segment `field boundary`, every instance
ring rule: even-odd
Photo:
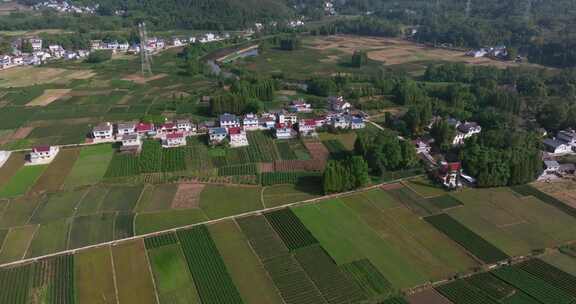
[[[47,258],[70,254],[75,254],[81,251],[108,246],[115,246],[119,244],[135,240],[156,236],[163,234],[192,228],[197,226],[217,223],[222,221],[231,220],[252,215],[261,215],[264,213],[296,206],[313,204],[319,201],[332,199],[351,195],[358,193],[380,188],[381,186],[393,183],[396,183],[419,176],[409,176],[411,177],[402,178],[397,180],[384,182],[359,189],[342,193],[332,194],[297,202],[282,205],[243,213],[216,219],[178,227],[170,229],[154,232],[106,242],[82,247],[58,252],[33,258],[25,259],[3,264],[0,264],[0,269],[34,262]]]

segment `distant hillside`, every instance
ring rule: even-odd
[[[145,19],[160,28],[180,28],[193,29],[197,28],[208,29],[236,29],[250,25],[257,21],[278,20],[289,18],[292,14],[292,10],[285,0],[97,0],[75,0],[71,1],[83,4],[100,4],[99,15],[113,15],[119,11],[124,11],[127,19]],[[22,4],[33,5],[43,0],[18,0]]]

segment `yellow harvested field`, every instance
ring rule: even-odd
[[[429,61],[438,61],[461,62],[476,65],[490,65],[504,68],[511,66],[518,66],[518,63],[498,61],[487,58],[476,58],[465,56],[464,52],[430,47],[405,40],[395,38],[373,37],[368,37],[341,35],[336,36],[320,37],[316,37],[306,42],[306,46],[319,50],[338,50],[345,53],[350,54],[359,49],[367,51],[368,55],[371,60],[384,62],[388,65],[394,65],[408,63],[415,63]]]
[[[41,96],[39,96],[28,103],[27,102],[26,106],[46,106],[68,94],[71,90],[72,89],[46,89]]]
[[[576,181],[569,179],[563,179],[550,182],[538,182],[531,184],[535,187],[541,191],[550,195],[570,206],[576,209]]]
[[[137,74],[132,74],[125,77],[122,79],[125,80],[132,81],[139,84],[144,84],[150,81],[151,81],[163,78],[167,76],[167,74],[159,74],[149,77],[145,77],[140,74],[136,73]]]
[[[0,71],[0,87],[23,87],[37,84],[58,83],[67,83],[71,80],[78,79],[87,79],[96,75],[90,70],[80,70],[74,71],[66,69],[58,68],[35,67],[23,66]]]

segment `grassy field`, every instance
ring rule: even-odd
[[[126,211],[131,211],[136,205],[140,197],[143,187],[141,186],[115,186],[110,188],[99,210],[103,212]]]
[[[18,171],[24,164],[25,160],[25,155],[22,153],[11,153],[9,158],[0,169],[0,188],[2,188],[5,184],[9,182],[13,175],[15,175]]]
[[[29,225],[27,226],[23,226],[10,229],[10,230],[5,238],[4,243],[0,252],[0,263],[6,263],[18,260],[24,257],[32,239],[36,231],[37,227],[36,225]]]
[[[72,249],[113,240],[114,228],[115,213],[102,213],[104,214],[99,214],[87,216],[82,216],[74,218],[71,228],[69,246]]]
[[[82,199],[78,206],[76,211],[76,215],[80,216],[93,214],[98,213],[104,200],[108,193],[109,188],[101,186],[94,186],[88,190],[86,194]]]
[[[547,263],[552,265],[576,277],[576,257],[570,256],[559,252],[555,252],[557,253],[548,254],[539,258]]]
[[[81,150],[78,158],[71,170],[64,183],[65,189],[70,189],[81,186],[94,184],[100,181],[104,175],[108,167],[108,164],[112,158],[113,152],[111,145],[105,144],[100,145],[85,147]]]
[[[66,250],[67,248],[69,225],[69,220],[65,219],[39,225],[38,230],[37,230],[31,243],[26,256],[29,257],[36,257]]]
[[[96,304],[113,304],[117,303],[112,261],[112,255],[109,247],[103,247],[81,252],[75,256],[75,279],[77,299],[79,303]]]
[[[239,290],[244,303],[272,303],[283,303],[281,298],[275,286],[268,276],[263,266],[256,255],[253,252],[247,240],[234,221],[227,221],[208,226],[211,235],[235,284]],[[260,287],[257,289],[254,288],[255,285]]]
[[[61,189],[61,187],[72,168],[78,157],[79,153],[79,149],[62,149],[48,167],[38,179],[30,191],[34,193],[49,191],[57,191]]]
[[[87,191],[83,190],[77,190],[79,191],[65,192],[61,192],[48,195],[48,198],[43,201],[35,212],[31,219],[31,223],[45,223],[56,220],[72,217],[76,208]]]
[[[200,196],[200,206],[208,218],[214,219],[256,210],[263,208],[260,198],[260,194],[261,188],[257,187],[234,187],[214,186],[210,185],[205,187]]]
[[[5,210],[0,221],[0,227],[13,227],[17,226],[24,225],[29,221],[35,210],[40,203],[40,197],[19,197],[19,198],[11,200],[5,208]]]
[[[135,211],[140,212],[150,212],[170,209],[175,195],[178,188],[178,184],[166,184],[164,185],[150,185],[146,186],[139,201],[137,207],[136,205]]]
[[[181,303],[200,304],[197,292],[194,286],[194,283],[190,273],[186,268],[186,263],[179,244],[173,244],[151,249],[148,249],[149,260],[156,284],[157,293],[161,304],[177,304]]]
[[[46,165],[37,165],[35,166],[25,166],[18,170],[2,188],[0,188],[0,198],[8,198],[17,196],[25,194],[31,186],[32,186],[47,167]]]
[[[280,185],[268,186],[263,189],[263,194],[262,195],[265,207],[268,208],[305,200],[312,199],[323,194],[319,184],[300,184],[298,185]]]
[[[156,231],[160,231],[202,222],[208,220],[208,219],[201,209],[189,209],[187,210],[172,210],[155,212],[143,213],[138,214],[135,219],[136,234],[139,235]]]
[[[144,245],[143,240],[139,240],[125,243],[120,246],[112,247],[113,264],[116,276],[118,300],[121,303],[148,304],[153,304],[157,303],[153,280]]]

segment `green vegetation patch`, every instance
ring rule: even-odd
[[[135,219],[135,230],[136,235],[140,235],[158,231],[161,231],[198,223],[209,220],[208,219],[201,209],[185,209],[183,210],[172,210],[155,212],[143,213],[138,214]]]
[[[445,297],[454,303],[466,303],[474,304],[472,303],[493,304],[498,304],[499,302],[493,299],[485,293],[479,289],[469,284],[463,280],[458,280],[453,282],[436,288],[436,290],[442,294]]]
[[[201,225],[187,230],[181,230],[177,232],[189,269],[194,279],[200,298],[203,303],[227,303],[231,304],[236,303],[243,303],[239,293],[230,276],[214,242],[211,237],[206,226]]]
[[[150,266],[147,259],[145,246],[143,240],[136,240],[111,247],[113,259],[114,271],[116,277],[118,301],[121,303],[156,304],[156,297],[152,275],[150,272]]]
[[[117,303],[112,262],[112,256],[109,247],[106,246],[78,252],[75,256],[75,269],[76,291],[78,303],[95,304],[100,304],[104,303],[108,304]],[[105,302],[101,301],[105,298]]]
[[[134,236],[134,220],[136,214],[132,213],[121,212],[116,215],[115,219],[114,228],[114,234],[113,239],[121,239],[128,238]]]
[[[307,183],[305,184],[300,183],[296,184],[289,184],[268,186],[263,189],[263,195],[262,195],[265,207],[269,208],[306,200],[312,199],[317,197],[323,195],[322,188],[320,183]]]
[[[266,219],[270,222],[271,225],[278,234],[290,251],[313,245],[318,243],[318,242],[306,227],[302,223],[297,216],[293,213],[291,209],[286,208],[278,211],[270,212],[265,214]]]
[[[172,232],[168,232],[163,234],[145,238],[144,241],[145,241],[145,245],[148,250],[157,248],[170,245],[177,244],[178,242],[176,235]]]
[[[28,303],[28,298],[30,290],[30,281],[33,275],[33,264],[27,264],[22,266],[5,268],[0,269],[0,289],[4,291],[11,291],[9,292],[0,292],[0,302],[5,303],[24,304]]]
[[[79,191],[61,192],[49,194],[47,199],[43,201],[35,212],[31,219],[31,223],[44,223],[60,219],[71,217],[75,212],[76,208],[82,199],[86,192],[85,190],[77,190]]]
[[[111,187],[103,201],[102,205],[100,210],[105,212],[112,211],[131,211],[136,205],[140,197],[140,195],[143,189],[143,186],[122,186],[120,187]]]
[[[16,261],[22,259],[27,251],[31,241],[37,228],[37,225],[30,225],[26,226],[23,226],[10,229],[10,230],[5,238],[4,243],[0,252],[0,264]]]
[[[36,257],[67,250],[67,246],[69,229],[69,223],[67,219],[64,219],[40,225],[34,236],[26,255],[28,257]]]
[[[238,165],[227,166],[218,168],[218,175],[221,176],[235,176],[256,175],[258,172],[257,166],[254,162],[250,164],[246,164]]]
[[[179,244],[175,244],[167,245],[148,250],[151,268],[154,276],[156,289],[161,304],[185,304],[189,303],[193,304],[200,303],[200,301],[197,293],[190,273],[187,269],[186,263]]]
[[[340,268],[344,275],[348,276],[352,280],[361,288],[365,296],[369,299],[386,297],[393,293],[393,288],[391,284],[376,268],[368,259],[363,259],[342,265],[341,264]]]
[[[54,191],[58,191],[61,187],[77,159],[79,155],[79,149],[61,149],[56,157],[40,177],[31,189],[31,192]]]
[[[207,185],[201,193],[200,196],[200,206],[209,219],[215,219],[261,209],[263,208],[260,198],[260,194],[261,188],[257,187],[225,186]]]
[[[95,186],[89,189],[82,199],[77,208],[76,215],[89,215],[94,214],[99,212],[102,203],[108,192],[109,187]]]
[[[178,188],[178,184],[164,184],[162,185],[146,185],[136,208],[137,212],[145,212],[165,210],[170,209],[173,200],[175,195]]]
[[[561,270],[539,259],[533,259],[514,266],[534,276],[551,284],[567,293],[573,295],[571,296],[576,297],[576,277]]]
[[[29,222],[30,219],[37,207],[40,202],[40,197],[20,197],[10,201],[4,212],[0,221],[0,226],[7,228],[17,226],[24,225]]]
[[[296,250],[294,254],[296,259],[319,290],[324,298],[329,303],[354,303],[366,299],[365,295],[358,285],[342,272],[327,254],[319,245],[316,245]]]
[[[576,209],[549,195],[537,189],[530,185],[521,185],[517,186],[510,187],[513,191],[521,195],[526,196],[533,196],[544,202],[553,206],[574,217],[576,217]]]
[[[438,214],[440,215],[430,216],[425,218],[426,221],[445,234],[450,238],[461,245],[472,254],[481,260],[487,263],[495,263],[509,258],[509,256],[463,225],[448,215],[446,214]]]
[[[43,296],[46,297],[40,302],[52,303],[75,304],[75,283],[74,274],[75,276],[74,266],[75,262],[74,255],[62,255],[42,260],[38,263],[34,264],[35,268],[34,272],[33,289],[32,299],[36,299]]]
[[[426,216],[439,213],[441,209],[435,205],[430,203],[425,199],[410,189],[405,187],[400,188],[396,189],[388,190],[392,197],[405,206],[416,213],[422,216]]]
[[[81,149],[78,159],[69,174],[64,183],[64,188],[69,189],[81,186],[89,185],[98,183],[104,176],[108,167],[109,163],[113,156],[113,150],[111,145],[107,144],[100,145],[90,146]]]
[[[296,184],[300,185],[313,184],[321,184],[322,182],[320,173],[308,172],[265,172],[260,174],[260,182],[263,186],[267,186],[283,184]]]
[[[6,198],[13,197],[25,194],[47,167],[46,165],[39,165],[35,166],[27,166],[23,167],[13,176],[10,179],[0,190],[0,198]]]
[[[447,209],[459,206],[463,205],[462,204],[459,200],[452,196],[447,194],[447,195],[438,196],[436,197],[426,199],[432,204],[441,209]]]
[[[103,213],[92,215],[75,217],[72,224],[70,235],[69,248],[73,249],[95,244],[107,242],[113,240],[115,215],[114,213]]]

